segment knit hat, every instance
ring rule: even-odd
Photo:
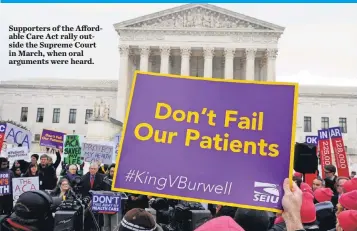
[[[357,178],[352,178],[352,179],[345,182],[342,187],[343,187],[344,191],[346,192],[350,192],[354,190],[357,190]]]
[[[119,228],[120,231],[155,231],[157,227],[157,225],[155,221],[153,216],[148,212],[143,209],[138,208],[134,208],[134,209],[129,210],[121,221]]]
[[[312,195],[314,195],[313,191],[311,187],[311,186],[304,182],[302,182],[300,186],[301,191],[303,192],[307,192],[311,194]]]
[[[194,230],[197,231],[216,231],[220,230],[229,231],[244,231],[244,229],[235,222],[231,217],[227,216],[220,216],[222,217],[215,218],[205,223],[196,229]]]
[[[303,178],[301,177],[303,176],[302,173],[298,172],[296,172],[292,175],[295,177]]]
[[[319,188],[314,191],[314,196],[317,202],[318,201],[319,203],[324,202],[331,201],[333,195],[333,191],[329,188]]]
[[[342,194],[340,198],[339,199],[339,203],[345,208],[351,210],[357,210],[357,190],[355,190],[350,192]]]
[[[313,195],[308,192],[303,192],[302,202],[300,214],[301,216],[302,223],[306,224],[309,223],[316,221],[316,209],[313,200],[314,199]]]
[[[348,211],[343,211],[340,213],[339,214],[337,218],[338,220],[339,226],[345,231],[356,231],[357,229],[357,211],[353,210],[346,210]]]

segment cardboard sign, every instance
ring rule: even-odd
[[[39,190],[39,177],[22,177],[20,178],[14,178],[12,179],[13,189],[13,200],[16,201],[22,193],[29,191],[34,191]]]
[[[81,140],[80,142],[81,137],[78,135],[68,135],[64,136],[63,150],[64,160],[66,164],[79,164],[79,165],[83,163],[83,159],[81,155]]]
[[[114,147],[112,145],[108,145],[93,143],[82,143],[82,155],[84,159],[85,162],[97,162],[110,165],[112,162],[113,151]]]
[[[152,73],[135,72],[127,117],[124,123],[123,140],[120,150],[114,179],[113,190],[207,203],[219,204],[278,212],[282,210],[283,180],[292,175],[293,157],[295,142],[295,123],[298,94],[296,83],[279,83],[231,81],[208,78],[186,77]]]

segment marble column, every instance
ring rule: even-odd
[[[181,75],[185,76],[189,76],[190,74],[190,62],[191,48],[187,47],[183,48],[181,48]]]
[[[140,71],[144,71],[146,72],[148,71],[149,63],[150,47],[148,46],[143,46],[139,48],[140,50]]]
[[[208,78],[212,78],[212,74],[213,68],[212,68],[214,52],[214,48],[212,47],[205,47],[203,48],[204,58],[204,77]]]
[[[245,59],[246,63],[245,70],[246,70],[245,77],[246,80],[255,80],[255,57],[257,50],[258,49],[253,48],[249,48],[245,50]]]
[[[234,71],[233,69],[234,63],[234,59],[235,49],[233,48],[225,48],[224,52],[225,58],[225,72],[224,79],[233,79],[234,75]]]
[[[266,69],[266,81],[276,81],[276,58],[278,53],[278,49],[267,49],[266,52],[266,60],[267,64]]]
[[[265,57],[264,57],[260,60],[259,65],[260,70],[259,77],[259,81],[266,81],[266,79],[267,61]]]
[[[170,51],[170,47],[160,47],[161,55],[160,72],[161,73],[169,74],[169,65]]]
[[[126,108],[128,101],[128,91],[130,91],[130,87],[129,85],[130,81],[130,77],[128,73],[129,55],[130,48],[126,45],[121,45],[119,46],[120,58],[120,74],[118,82],[117,97],[116,116],[118,120],[124,122],[126,110]]]

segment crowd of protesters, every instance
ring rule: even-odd
[[[302,230],[311,231],[357,231],[357,182],[356,173],[352,172],[349,178],[336,176],[336,166],[329,165],[324,167],[325,179],[317,178],[312,182],[312,187],[304,182],[303,174],[295,172],[293,179],[295,184],[291,188],[287,179],[284,183],[284,189],[285,193],[282,201],[284,209],[283,214],[275,214],[270,212],[216,205],[209,205],[208,208],[211,212],[211,216],[199,225],[196,231],[281,231],[285,230],[290,231]],[[104,179],[113,179],[115,164],[109,166],[91,162],[87,173],[83,173],[84,165],[67,165],[61,162],[61,153],[56,151],[56,159],[54,163],[51,157],[45,154],[39,156],[35,154],[31,156],[31,163],[22,160],[16,161],[10,167],[6,158],[0,158],[0,174],[9,173],[12,178],[39,176],[40,190],[48,191],[51,197],[66,200],[75,184],[81,184],[80,192],[83,197],[90,196],[90,191],[110,191],[111,187]],[[36,199],[35,195],[28,196],[26,192],[19,197],[14,207],[12,195],[0,195],[0,214],[6,215],[1,219],[0,231],[9,230],[27,231],[46,230],[51,231],[52,227],[42,227],[49,223],[43,221],[43,212],[48,208],[48,204],[41,202],[41,198]],[[119,231],[189,231],[184,229],[174,229],[172,225],[172,218],[162,219],[155,218],[146,209],[153,207],[152,202],[164,203],[164,210],[168,210],[172,201],[160,198],[153,198],[148,196],[129,194],[129,198],[123,208],[123,217],[120,222]],[[99,224],[104,230],[111,230],[110,217],[103,216],[97,220]],[[85,230],[93,230],[94,225],[91,216],[85,215]],[[57,177],[56,170],[61,165],[61,173]],[[27,214],[32,214],[29,220]],[[197,209],[206,209],[201,206]],[[176,205],[181,202],[175,201]],[[79,178],[79,182],[74,181]],[[32,216],[37,216],[35,220]]]

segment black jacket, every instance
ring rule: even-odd
[[[96,191],[100,191],[105,190],[104,181],[103,183],[104,176],[103,174],[97,173],[95,176],[93,187],[94,188],[91,188],[90,181],[90,174],[89,172],[82,176],[80,185],[81,189],[81,193],[83,197],[90,196],[91,196],[89,192],[91,190]]]
[[[319,230],[322,231],[327,231],[332,229],[336,227],[336,218],[333,204],[330,202],[321,202],[323,203],[319,203],[315,204],[316,210],[316,214],[317,220],[319,223]]]
[[[40,165],[38,166],[40,178],[40,190],[53,190],[56,186],[57,182],[57,178],[55,168],[52,166],[47,166],[43,167]]]

